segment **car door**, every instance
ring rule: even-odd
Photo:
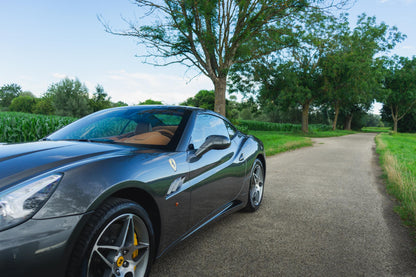
[[[188,159],[190,171],[189,174],[189,181],[192,185],[191,190],[191,214],[190,221],[191,227],[213,214],[232,201],[236,196],[240,189],[241,183],[241,175],[238,171],[243,165],[234,162],[235,157],[238,147],[228,132],[225,121],[221,118],[211,114],[201,113],[196,116],[188,150]],[[220,135],[225,136],[231,139],[231,145],[225,149],[212,149],[201,155],[195,158],[195,152],[199,149],[206,139],[206,138],[212,135]]]

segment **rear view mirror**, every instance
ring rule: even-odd
[[[231,142],[229,138],[225,136],[219,135],[212,135],[207,137],[205,141],[199,148],[196,152],[194,156],[199,157],[210,150],[215,149],[219,150],[228,148],[231,144]]]

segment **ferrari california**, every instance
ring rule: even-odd
[[[80,119],[37,142],[5,145],[0,145],[0,276],[101,276],[148,276],[153,259],[162,255],[173,246],[214,220],[238,210],[253,212],[259,208],[263,198],[266,165],[263,143],[256,138],[239,132],[227,119],[211,111],[196,108],[173,106],[136,106],[103,110]]]

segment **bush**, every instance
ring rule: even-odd
[[[29,96],[24,96],[22,95],[15,98],[11,101],[11,105],[9,107],[10,111],[21,112],[28,113],[32,113],[35,105],[36,105],[36,98]]]
[[[48,115],[52,115],[55,111],[52,101],[50,98],[43,98],[39,100],[38,100],[35,106],[34,107],[33,113],[38,114]]]

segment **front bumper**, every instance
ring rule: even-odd
[[[58,218],[39,220],[32,219],[10,229],[0,232],[0,276],[64,276],[71,249],[72,241],[71,242],[72,235],[78,223],[81,219],[83,215],[77,215]]]

